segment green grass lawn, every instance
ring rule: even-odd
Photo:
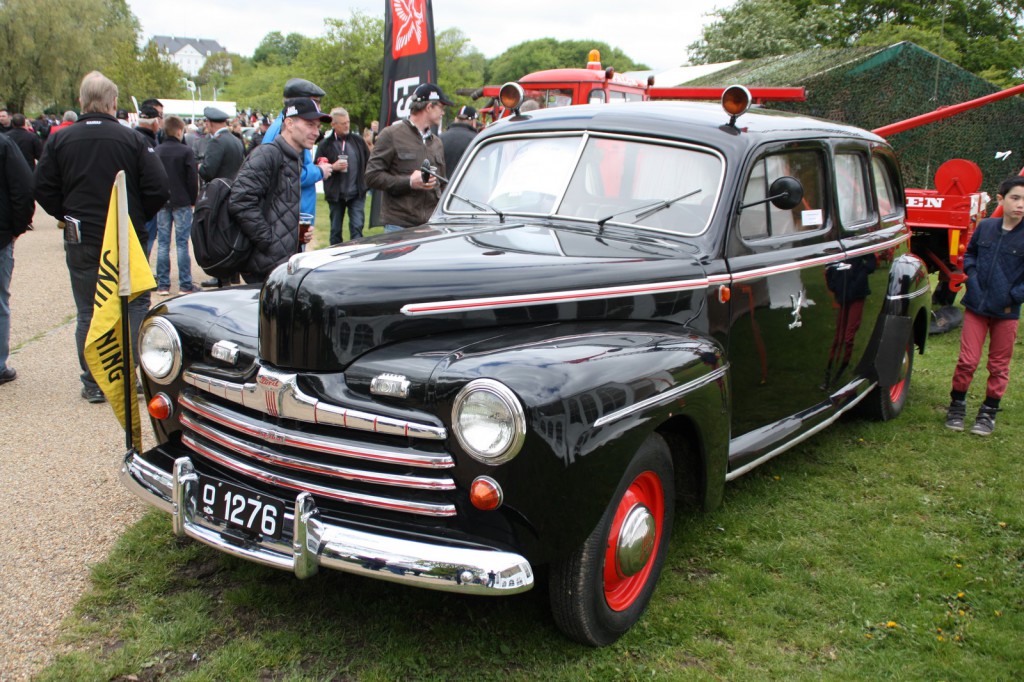
[[[943,422],[958,335],[931,337],[927,354],[916,357],[908,409],[899,419],[884,424],[847,419],[728,486],[723,506],[713,513],[678,518],[668,560],[653,602],[639,625],[611,647],[594,650],[566,641],[553,626],[543,589],[509,598],[473,598],[419,590],[326,571],[308,580],[227,557],[198,543],[173,537],[168,515],[153,511],[124,535],[108,560],[92,569],[92,586],[64,627],[66,652],[38,679],[329,680],[791,680],[1016,680],[1024,675],[1024,458],[1024,393],[1018,360],[995,434],[987,439],[944,429]],[[983,370],[970,397],[971,418],[982,396]]]

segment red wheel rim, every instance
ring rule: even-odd
[[[898,404],[900,401],[906,388],[906,382],[910,361],[910,355],[912,349],[909,345],[904,354],[901,365],[899,375],[899,380],[889,388],[889,399],[891,404]]]
[[[604,566],[604,593],[607,604],[613,611],[623,611],[630,607],[642,592],[649,579],[662,540],[665,511],[664,493],[659,477],[652,472],[648,471],[641,474],[634,479],[618,504],[607,539]],[[647,508],[655,521],[654,549],[641,570],[630,576],[622,577],[617,570],[617,549],[624,520],[629,512],[638,504]]]

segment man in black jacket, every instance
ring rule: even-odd
[[[14,263],[14,241],[29,228],[35,208],[32,193],[32,174],[19,149],[7,135],[0,135],[0,204],[0,385],[16,379],[16,371],[8,366],[10,329],[10,286]]]
[[[193,211],[198,195],[198,178],[194,154],[191,148],[182,141],[185,125],[181,118],[172,115],[165,120],[165,140],[156,148],[156,153],[163,164],[170,184],[170,201],[161,209],[156,218],[158,232],[157,243],[157,295],[166,295],[170,293],[170,246],[172,226],[175,234],[178,273],[179,293],[190,293],[193,289],[189,248]]]
[[[18,112],[11,117],[13,127],[7,134],[10,139],[14,141],[21,151],[30,168],[34,170],[36,163],[42,154],[42,142],[36,133],[26,127],[27,123],[25,116]]]
[[[300,195],[300,174],[305,151],[313,148],[320,133],[319,122],[330,122],[330,116],[321,112],[315,101],[309,98],[285,99],[284,118],[280,133],[272,142],[261,144],[247,157],[233,183],[230,197],[229,212],[254,247],[242,274],[247,283],[262,283],[272,270],[299,251],[300,244],[308,243],[312,238],[312,227],[299,234]]]
[[[201,178],[207,182],[219,177],[232,181],[237,173],[245,156],[244,147],[241,141],[231,134],[231,130],[227,125],[228,114],[214,107],[208,107],[203,110],[207,121],[207,132],[212,135],[206,148],[205,156],[198,170]]]
[[[326,137],[318,146],[314,156],[319,164],[321,159],[326,159],[334,172],[323,181],[325,198],[330,208],[330,225],[329,242],[332,246],[343,242],[343,222],[346,211],[348,212],[350,239],[362,238],[365,221],[365,205],[367,188],[364,173],[370,152],[362,136],[351,132],[349,114],[343,107],[335,107],[330,113],[333,134]]]
[[[82,78],[80,97],[83,114],[78,121],[48,141],[35,172],[35,198],[45,211],[64,223],[65,251],[77,313],[76,342],[82,374],[82,397],[91,402],[104,402],[105,398],[92,376],[83,356],[86,337],[92,318],[98,270],[110,196],[117,172],[125,170],[130,219],[142,245],[147,239],[145,225],[168,200],[169,192],[166,173],[154,150],[140,134],[119,124],[115,116],[118,93],[117,86],[97,70]],[[137,297],[128,305],[133,351],[142,319],[149,308],[150,296],[148,292]]]
[[[450,177],[454,174],[457,166],[469,144],[477,134],[477,111],[472,106],[462,106],[459,110],[454,121],[447,131],[440,136],[443,144],[446,169]]]

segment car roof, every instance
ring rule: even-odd
[[[481,140],[492,135],[532,132],[586,130],[596,132],[635,134],[705,143],[717,147],[749,146],[774,139],[817,138],[827,137],[856,138],[885,145],[884,138],[859,128],[831,121],[758,107],[754,107],[737,119],[734,127],[728,125],[729,118],[720,105],[700,102],[660,101],[567,106],[533,111],[526,115],[502,119],[486,128],[481,135]]]

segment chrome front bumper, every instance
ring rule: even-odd
[[[193,538],[226,553],[276,568],[292,571],[298,578],[306,578],[318,572],[320,566],[341,571],[428,589],[469,594],[500,595],[516,594],[531,589],[534,582],[532,567],[524,557],[510,552],[452,547],[373,534],[324,522],[310,493],[300,493],[284,521],[293,525],[293,542],[269,539],[258,542],[237,542],[224,533],[224,528],[197,514],[196,493],[198,478],[189,457],[175,459],[173,472],[169,474],[146,461],[136,451],[128,451],[121,470],[121,482],[144,501],[171,514],[175,534]]]

